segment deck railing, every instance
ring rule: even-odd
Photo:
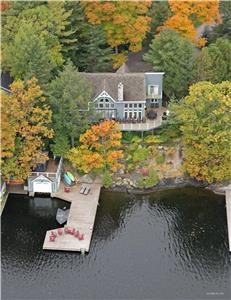
[[[63,158],[61,156],[56,172],[31,172],[30,176],[28,177],[37,177],[41,175],[43,175],[49,178],[52,178],[59,179],[57,178],[61,175],[62,167]]]

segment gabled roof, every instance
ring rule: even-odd
[[[39,176],[33,179],[32,182],[36,181],[37,180],[41,179],[48,182],[52,182],[53,181],[49,178],[43,175],[39,175]]]
[[[102,91],[106,91],[113,99],[118,100],[118,84],[122,81],[123,89],[124,101],[145,101],[146,97],[145,80],[145,73],[86,73],[82,72],[81,75],[91,84],[93,92],[93,98],[95,99]]]

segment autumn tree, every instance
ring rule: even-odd
[[[188,90],[188,87],[192,81],[194,76],[195,56],[194,49],[193,45],[186,39],[182,37],[176,32],[172,30],[165,29],[160,32],[153,40],[149,50],[144,56],[144,60],[152,64],[154,71],[165,72],[164,79],[164,93],[169,97],[177,97],[178,99],[186,95]]]
[[[215,26],[212,26],[212,28],[208,28],[205,33],[205,36],[208,41],[208,43],[214,43],[219,38],[225,38],[231,41],[231,2],[229,1],[220,1],[220,6],[219,4],[221,18],[221,22]]]
[[[2,98],[2,103],[1,105],[3,117],[2,124],[2,173],[7,180],[11,178],[18,179],[26,179],[31,172],[32,168],[36,166],[38,159],[46,158],[46,155],[43,153],[44,139],[52,137],[53,132],[48,126],[51,120],[51,111],[47,105],[41,89],[37,84],[37,80],[34,78],[25,82],[19,80],[12,83],[11,88],[11,94],[8,96],[4,95]]]
[[[107,120],[97,125],[94,125],[83,134],[80,137],[80,141],[81,145],[76,148],[72,148],[69,152],[67,157],[71,161],[74,166],[85,173],[101,171],[105,173],[109,171],[114,172],[121,168],[122,164],[118,162],[123,156],[122,150],[120,150],[122,134],[119,129],[118,124],[114,121]]]
[[[218,38],[215,43],[210,44],[208,47],[204,47],[198,56],[196,60],[196,74],[195,81],[202,81],[206,80],[215,83],[221,82],[227,80],[231,80],[231,43],[228,39]]]
[[[206,39],[199,37],[197,30],[198,25],[205,24],[211,24],[220,22],[219,6],[219,1],[181,1],[169,0],[169,5],[171,10],[173,14],[159,29],[167,27],[176,31],[180,33],[184,37],[188,38],[192,42],[196,44],[200,47],[204,46],[206,42]]]
[[[55,132],[54,144],[52,148],[56,155],[60,155],[64,151],[72,146],[74,147],[79,138],[80,134],[84,132],[88,128],[89,124],[96,116],[92,108],[91,103],[92,98],[91,89],[88,84],[71,63],[64,66],[64,70],[59,72],[58,76],[50,83],[48,90],[49,102],[53,112],[53,117],[52,126]]]
[[[230,156],[231,142],[231,84],[228,80],[218,84],[213,84],[209,82],[200,82],[190,87],[189,95],[180,102],[172,107],[172,112],[175,116],[176,120],[181,123],[180,130],[182,130],[184,151],[184,166],[189,175],[201,181],[206,181],[209,183],[230,179],[231,154]]]
[[[149,25],[151,19],[146,15],[152,1],[117,1],[113,2],[109,1],[100,1],[84,2],[83,0],[82,4],[89,22],[95,25],[102,24],[106,34],[108,44],[115,49],[115,55],[113,56],[114,62],[114,68],[116,68],[123,64],[126,60],[124,53],[117,55],[121,46],[128,45],[128,49],[133,52],[139,52],[142,48],[142,42],[150,28]]]

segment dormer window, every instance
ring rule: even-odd
[[[157,85],[148,85],[148,95],[153,96],[157,96],[159,92],[159,86]]]

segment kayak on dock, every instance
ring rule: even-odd
[[[72,181],[66,173],[64,173],[64,176],[63,176],[65,184],[66,184],[70,186],[74,183]]]
[[[68,171],[69,172],[66,172],[67,175],[71,180],[72,181],[74,182],[75,180],[75,178],[72,173]]]

